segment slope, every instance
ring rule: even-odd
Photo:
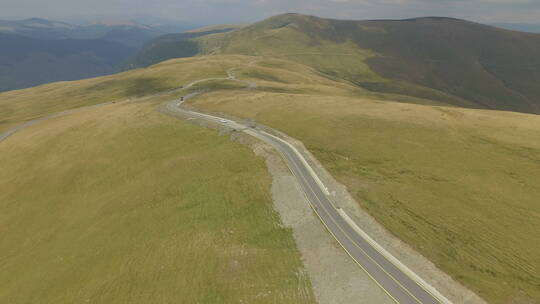
[[[540,121],[537,115],[401,103],[393,101],[391,95],[374,95],[349,83],[328,78],[315,69],[295,62],[264,57],[228,56],[200,56],[193,58],[171,60],[146,68],[111,76],[70,83],[52,84],[28,90],[0,94],[0,113],[5,113],[0,131],[19,122],[62,110],[101,102],[146,96],[165,91],[162,96],[153,97],[158,102],[189,93],[184,91],[173,93],[167,91],[187,84],[196,79],[224,78],[231,69],[239,79],[256,83],[257,87],[249,90],[233,85],[228,79],[202,82],[191,88],[191,92],[210,88],[214,90],[189,101],[190,106],[255,120],[280,130],[304,142],[307,147],[338,180],[344,184],[361,205],[391,232],[428,258],[438,267],[492,303],[533,303],[539,300],[540,247],[533,240],[540,228],[539,205],[540,189],[535,181],[540,178]]]
[[[80,107],[114,101],[119,101],[163,93],[176,89],[194,80],[207,78],[222,77],[226,74],[227,69],[231,68],[241,63],[242,57],[229,56],[225,57],[216,56],[212,58],[195,58],[185,61],[167,62],[143,69],[107,76],[71,82],[63,82],[48,84],[29,89],[0,93],[0,132],[24,122],[55,113]]]
[[[375,92],[395,93],[440,101],[452,105],[533,113],[540,113],[540,50],[540,34],[520,33],[456,19],[435,17],[404,20],[350,21],[326,19],[295,14],[287,14],[274,17],[229,33],[210,35],[190,40],[189,47],[176,49],[164,44],[156,49],[167,49],[169,59],[174,56],[189,56],[197,53],[204,54],[234,54],[271,56],[307,64],[332,77],[343,79]]]
[[[117,100],[114,104],[93,108],[48,120],[20,131],[0,143],[0,261],[0,302],[5,303],[181,303],[314,303],[313,294],[290,231],[284,228],[273,209],[270,194],[270,179],[262,159],[257,158],[250,149],[212,131],[157,113],[154,109],[159,103],[178,96],[171,93],[152,95],[172,84],[185,83],[223,73],[222,65],[238,63],[241,59],[232,57],[206,62],[177,62],[116,76],[59,84],[0,94],[0,102],[14,112],[0,110],[0,120],[6,120],[6,112],[22,119],[44,115],[71,107]],[[152,76],[156,88],[146,89],[140,87]],[[195,71],[194,65],[207,67]]]
[[[540,113],[540,51],[540,35],[514,32],[450,18],[424,18],[396,21],[341,21],[291,14],[271,18],[234,33],[222,35],[217,39],[206,39],[207,48],[213,52],[217,49],[224,53],[236,53],[253,55],[262,54],[288,58],[312,65],[324,73],[349,80],[363,87],[376,91],[398,93],[434,99],[461,106],[468,105],[474,107]]]
[[[339,181],[344,184],[361,205],[391,232],[409,244],[458,281],[469,287],[491,303],[533,303],[539,300],[540,248],[533,240],[540,227],[539,206],[540,189],[535,181],[540,178],[540,118],[536,115],[507,112],[409,104],[374,99],[349,85],[324,79],[314,71],[287,61],[260,58],[236,69],[239,79],[257,82],[259,91],[225,90],[206,94],[190,101],[191,106],[208,111],[256,120],[302,141],[306,146]]]
[[[223,26],[217,26],[199,29],[183,33],[169,34],[158,37],[146,43],[135,55],[128,59],[124,66],[127,69],[146,67],[173,58],[178,58],[191,57],[197,55],[200,51],[197,42],[192,39],[217,33],[229,32],[237,29],[239,26],[229,25],[225,25]]]

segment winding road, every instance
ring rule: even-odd
[[[242,132],[259,139],[275,148],[282,156],[287,165],[296,178],[311,206],[326,228],[349,255],[396,303],[405,304],[451,304],[450,301],[389,253],[372,239],[340,208],[336,208],[327,188],[300,152],[292,145],[283,139],[258,128],[245,125],[236,121],[187,109],[182,107],[182,102],[203,92],[196,92],[186,96],[180,100],[172,100],[163,105],[161,111],[167,114],[180,114],[186,117],[204,120],[230,129],[238,132]],[[95,107],[103,106],[110,103],[103,103],[62,112],[26,122],[0,134],[0,142],[21,129],[45,120]],[[190,88],[199,83],[212,80],[231,80],[245,84],[247,89],[256,88],[256,84],[237,79],[233,73],[234,69],[229,69],[227,73],[227,77],[202,79],[193,82],[177,90]]]
[[[245,133],[271,145],[281,154],[287,165],[298,181],[311,206],[327,229],[348,254],[396,303],[405,304],[450,304],[451,302],[407,267],[380,246],[355,224],[353,220],[341,209],[335,207],[327,188],[300,152],[292,145],[286,141],[265,131],[245,125],[236,121],[187,109],[182,107],[183,100],[173,100],[165,104],[162,112],[181,115],[210,122],[235,131]],[[231,71],[228,71],[228,80],[235,80],[245,83],[248,88],[255,88],[254,84],[238,80],[234,76]]]

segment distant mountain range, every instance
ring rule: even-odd
[[[41,40],[18,35],[0,33],[0,87],[0,91],[4,91],[23,88],[56,81],[73,80],[104,75],[114,73],[125,59],[135,52],[135,50],[117,42],[100,39],[75,39]]]
[[[36,18],[17,21],[0,21],[0,33],[12,34],[25,36],[31,38],[47,40],[70,39],[102,39],[121,43],[132,48],[139,48],[147,41],[155,37],[165,34],[165,32],[152,27],[131,22],[105,22],[82,26],[73,25],[67,23]]]
[[[296,14],[283,14],[231,32],[183,39],[181,44],[171,44],[165,39],[154,40],[143,48],[133,58],[163,59],[205,54],[236,54],[278,57],[296,61],[311,66],[329,77],[349,81],[362,88],[375,92],[405,95],[427,100],[434,100],[445,104],[477,108],[507,110],[540,114],[540,34],[518,32],[452,18],[432,17],[398,20],[353,21],[326,19]],[[140,61],[132,66],[142,66],[149,62]]]
[[[207,27],[183,33],[163,35],[150,41],[133,56],[129,59],[125,65],[126,69],[146,67],[151,65],[168,59],[186,57],[191,57],[199,53],[200,49],[197,43],[192,39],[213,34],[229,32],[241,28],[241,26],[231,25],[224,26],[219,26]]]
[[[83,26],[35,18],[18,21],[0,21],[0,91],[23,88],[53,81],[78,79],[109,74],[126,69],[144,67],[172,58],[217,54],[261,55],[289,59],[311,66],[329,77],[351,82],[362,88],[378,93],[404,95],[458,106],[540,113],[540,34],[519,32],[500,28],[452,18],[432,17],[398,20],[351,21],[326,19],[296,14],[284,14],[247,26],[222,26],[175,34],[167,34],[154,27],[128,22],[105,22]]]
[[[35,18],[17,21],[0,21],[0,91],[19,89],[55,81],[73,80],[104,75],[117,72],[127,59],[139,48],[148,41],[166,33],[152,27],[135,23],[113,22],[79,26],[61,22]]]
[[[533,24],[513,23],[496,23],[492,25],[502,28],[518,31],[536,33],[540,33],[540,24]]]

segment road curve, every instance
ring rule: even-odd
[[[200,119],[228,127],[237,131],[246,133],[271,145],[281,154],[287,165],[298,181],[313,209],[327,229],[350,256],[396,303],[405,304],[451,304],[451,302],[387,252],[364,232],[348,217],[344,211],[335,207],[331,200],[327,189],[317,175],[297,149],[283,139],[258,129],[249,127],[235,121],[182,108],[180,100],[174,100],[165,104],[164,112],[178,113],[190,117]],[[32,120],[0,133],[0,142],[21,129],[45,120],[95,107],[103,106],[111,103],[104,103],[65,111],[48,116]],[[204,81],[215,80],[232,80],[246,84],[247,88],[256,88],[255,84],[236,79],[232,69],[227,71],[228,77],[203,79],[193,82],[179,89],[186,89]],[[197,92],[189,95],[192,97],[198,94]]]
[[[179,100],[174,100],[165,104],[165,112],[182,114],[189,117],[200,119],[228,127],[232,129],[255,137],[271,145],[280,153],[293,174],[297,179],[311,206],[327,229],[350,256],[396,303],[405,304],[447,304],[452,303],[434,289],[387,252],[356,226],[343,210],[336,208],[332,202],[327,189],[316,174],[296,148],[284,140],[278,137],[256,128],[252,128],[235,121],[182,108]]]
[[[6,139],[15,133],[35,124],[49,120],[58,117],[79,112],[90,109],[107,105],[114,103],[115,102],[105,102],[99,104],[84,106],[78,108],[70,109],[59,112],[46,116],[40,117],[21,123],[10,128],[0,133],[0,142]],[[234,68],[230,68],[232,69],[227,70],[227,77],[218,77],[202,79],[196,80],[190,83],[183,86],[158,93],[153,95],[154,96],[163,95],[173,93],[177,91],[184,90],[188,89],[200,83],[216,80],[230,80],[239,82],[244,84],[250,88],[257,87],[251,83],[245,82],[236,78],[233,72]],[[186,96],[188,97],[197,95],[200,92],[196,92]]]

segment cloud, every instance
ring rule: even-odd
[[[540,15],[540,0],[534,0],[151,0],[46,0],[2,0],[1,18],[41,17],[63,19],[85,18],[89,19],[112,18],[135,18],[141,16],[149,16],[202,23],[245,22],[252,22],[278,13],[291,12],[310,14],[326,17],[354,19],[406,18],[430,15],[455,17],[484,22],[526,22],[537,23]]]

